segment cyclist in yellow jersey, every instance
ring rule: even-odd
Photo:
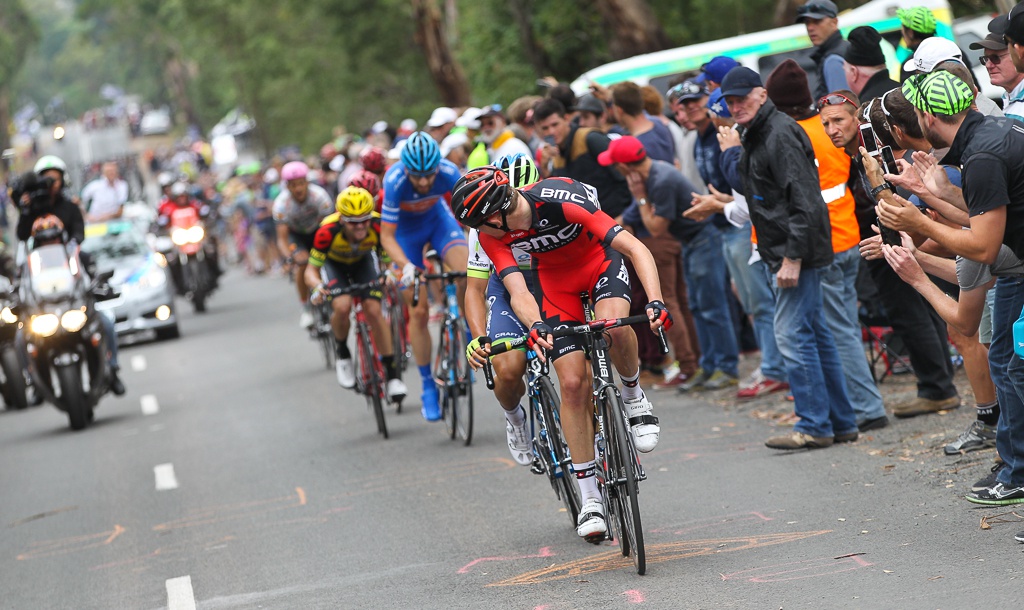
[[[373,282],[381,276],[378,252],[380,242],[378,230],[372,226],[375,214],[373,197],[364,188],[348,187],[338,195],[336,203],[337,212],[326,217],[315,233],[304,278],[307,286],[313,290],[312,301],[316,305],[323,301],[325,289]],[[387,376],[387,394],[392,403],[402,401],[407,391],[405,384],[399,377],[393,359],[390,325],[383,318],[381,304],[382,291],[377,288],[362,291],[359,295]],[[352,299],[351,295],[339,295],[333,299],[331,321],[337,344],[336,371],[338,382],[343,388],[355,387],[355,376],[351,353],[346,343],[349,330]]]

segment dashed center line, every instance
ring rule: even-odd
[[[156,490],[171,490],[178,488],[178,483],[174,471],[173,464],[168,463],[155,466],[154,470],[156,486]]]
[[[159,406],[155,395],[147,394],[142,396],[140,400],[142,413],[145,415],[156,415],[159,411]]]
[[[133,355],[130,360],[130,364],[133,371],[142,371],[146,370],[147,366],[146,358],[142,355]]]
[[[190,575],[169,579],[165,582],[168,600],[168,610],[196,610],[196,606]]]

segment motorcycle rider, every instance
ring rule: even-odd
[[[33,249],[49,244],[67,245],[70,238],[67,233],[63,222],[56,215],[49,213],[44,213],[33,219],[30,231]],[[109,348],[107,356],[111,372],[110,390],[117,396],[125,395],[126,389],[118,374],[119,369],[118,356],[118,344],[113,322],[105,312],[97,311]],[[88,253],[79,250],[79,258],[88,276],[95,274],[95,265]],[[18,224],[25,218],[24,212]]]
[[[161,227],[168,227],[172,216],[176,210],[189,207],[193,208],[200,218],[205,218],[210,208],[190,195],[188,183],[177,181],[169,189],[167,201],[163,202],[158,209],[157,225]],[[175,260],[168,260],[174,283],[179,294],[185,294],[186,290],[183,272],[180,264]],[[220,274],[215,253],[211,252],[212,248],[208,247],[209,242],[204,243],[207,265],[211,273],[210,277],[214,287],[217,287],[217,279]]]

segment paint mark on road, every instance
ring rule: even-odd
[[[702,529],[725,529],[725,526],[732,526],[743,523],[752,522],[759,523],[771,521],[774,519],[766,516],[760,512],[752,511],[751,512],[723,515],[685,522],[679,525],[672,525],[650,530],[650,533],[671,533],[679,535]]]
[[[196,610],[196,605],[190,576],[186,576],[169,579],[166,582],[166,588],[168,600],[168,610]]]
[[[761,567],[722,575],[722,580],[743,580],[754,583],[761,583],[780,582],[824,576],[852,571],[873,565],[855,554],[837,559],[829,557],[793,562]]]
[[[148,416],[157,414],[159,411],[159,405],[156,396],[151,394],[147,394],[142,396],[140,400],[142,413]]]
[[[307,502],[306,492],[300,487],[295,487],[295,493],[286,496],[256,501],[210,507],[198,510],[186,517],[154,526],[153,531],[165,531],[222,522],[258,514],[262,514],[280,510],[305,506]]]
[[[92,548],[109,545],[126,530],[121,525],[115,525],[113,530],[92,534],[32,543],[28,552],[17,555],[16,560],[23,560],[67,554]]]
[[[645,597],[641,591],[635,590],[626,590],[622,595],[626,596],[627,603],[636,604],[644,603]]]
[[[795,532],[701,540],[688,540],[650,545],[646,547],[648,565],[699,556],[727,552],[741,551],[787,543],[832,532],[830,530]],[[487,586],[502,586],[535,584],[578,577],[605,571],[618,570],[632,570],[633,566],[631,559],[622,556],[620,551],[616,550],[597,554],[578,560],[556,565],[522,574]]]
[[[175,475],[173,464],[169,463],[159,465],[154,467],[154,471],[156,484],[156,490],[172,490],[178,488],[178,482]]]
[[[79,506],[68,506],[40,513],[21,519],[14,521],[7,526],[11,528],[27,523],[65,512],[76,510]]]
[[[141,355],[133,355],[130,360],[130,365],[133,371],[140,372],[146,370],[147,366],[147,362],[145,356]]]
[[[541,547],[536,554],[517,556],[500,556],[479,558],[472,561],[461,568],[456,572],[459,574],[464,574],[469,572],[472,567],[479,563],[494,561],[506,561],[522,559],[551,557],[556,556],[549,547]]]
[[[344,481],[340,484],[349,491],[329,498],[333,500],[341,500],[361,495],[384,491],[390,492],[400,488],[424,486],[434,487],[448,480],[455,479],[487,476],[495,472],[514,469],[518,467],[513,460],[506,458],[487,458],[447,466],[442,470],[433,465],[425,465],[419,468],[413,467],[379,473],[359,479]]]

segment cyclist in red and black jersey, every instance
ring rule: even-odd
[[[602,540],[607,528],[594,473],[594,428],[589,402],[591,389],[581,342],[571,337],[550,339],[551,329],[581,323],[584,315],[579,293],[589,293],[597,318],[617,318],[629,316],[630,290],[623,257],[629,258],[652,302],[646,307],[653,331],[672,322],[663,302],[655,261],[645,246],[600,209],[594,188],[566,178],[550,178],[519,191],[511,187],[508,176],[498,168],[489,166],[469,171],[455,186],[451,205],[458,221],[480,230],[480,243],[512,297],[510,302],[518,318],[531,327],[529,344],[548,348],[558,376],[562,400],[561,419],[584,503],[578,521],[577,534],[593,543]],[[622,396],[628,411],[636,448],[643,453],[655,449],[659,435],[658,419],[651,415],[652,405],[640,388],[636,337],[630,326],[612,329],[610,356],[623,381]],[[512,251],[513,246],[531,254],[538,290],[531,295]]]

